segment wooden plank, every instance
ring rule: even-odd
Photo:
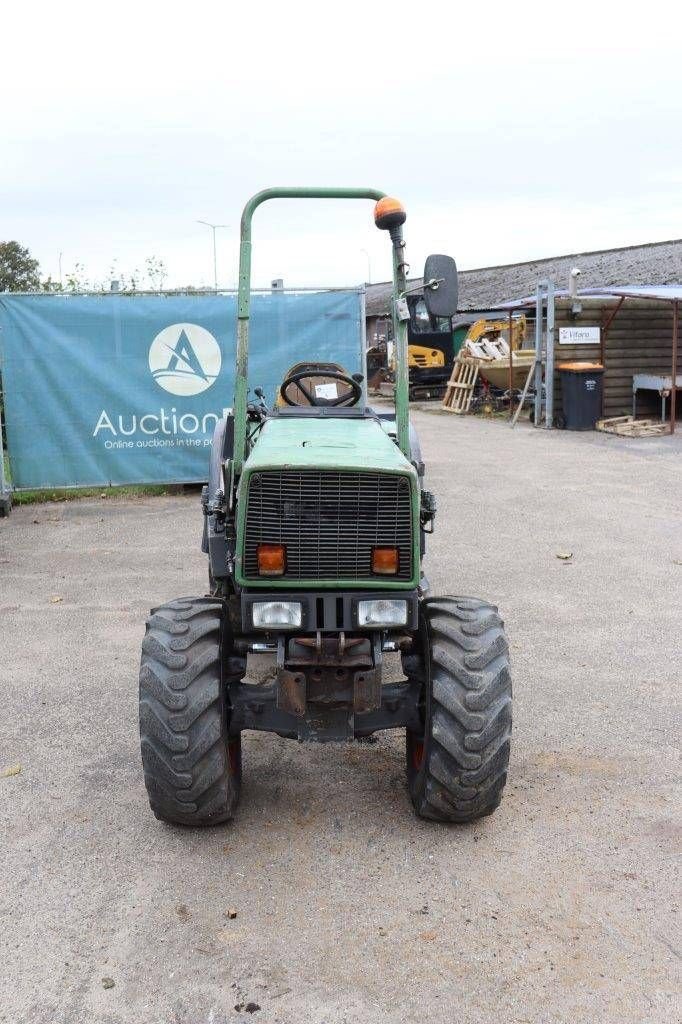
[[[620,423],[631,422],[633,418],[630,416],[619,416],[615,417],[600,419],[597,423],[597,428],[602,430]]]
[[[635,420],[630,416],[599,419],[596,424],[596,429],[605,432],[627,437],[633,437],[662,436],[670,433],[669,423],[656,423],[651,420]]]

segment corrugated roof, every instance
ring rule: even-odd
[[[528,295],[535,291],[539,279],[549,278],[562,287],[566,284],[571,267],[578,266],[582,270],[582,282],[591,289],[615,287],[628,288],[650,287],[657,282],[661,285],[682,281],[682,239],[674,240],[585,253],[576,253],[513,264],[460,271],[460,310],[479,309],[493,309],[507,306],[512,297]],[[379,316],[388,314],[390,305],[391,283],[367,285],[366,316]],[[410,280],[411,285],[422,285],[421,277]]]
[[[682,301],[682,284],[666,284],[664,285],[630,285],[607,287],[578,289],[577,298],[626,297],[667,301]],[[531,294],[499,305],[501,310],[512,310],[534,306],[536,301],[536,294]],[[554,292],[555,298],[569,298],[569,292],[565,289],[559,289]]]
[[[597,289],[602,294],[607,294],[636,298],[644,298],[671,301],[682,301],[682,284],[667,284],[664,285],[628,286],[621,288]]]

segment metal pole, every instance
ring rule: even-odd
[[[4,452],[2,436],[2,420],[0,414],[0,499],[3,497],[6,489],[6,483],[4,465]]]
[[[360,329],[361,347],[361,362],[360,371],[363,375],[363,400],[366,407],[368,403],[367,362],[367,347],[366,324],[366,291],[364,286],[361,291]]]
[[[296,198],[346,198],[379,200],[385,196],[383,192],[371,189],[349,188],[317,188],[283,187],[263,190],[250,198],[242,213],[240,231],[240,252],[237,309],[237,351],[234,402],[235,429],[233,467],[233,478],[238,477],[246,456],[246,419],[248,382],[248,358],[251,279],[251,230],[253,214],[262,203],[271,199]],[[409,452],[409,425],[405,434]],[[398,418],[398,431],[400,444],[400,422]],[[409,414],[406,407],[405,418]]]
[[[216,239],[216,225],[212,225],[213,245],[214,278],[214,290],[216,293],[218,289],[217,278],[217,262]]]
[[[10,488],[7,485],[4,466],[4,451],[2,439],[2,418],[0,415],[0,516],[8,515],[10,510],[12,497]]]
[[[546,403],[545,410],[546,414],[545,427],[551,430],[553,426],[554,381],[554,334],[555,312],[554,285],[552,281],[547,281],[547,312],[546,345],[545,383],[546,395]]]
[[[214,282],[214,290],[217,294],[218,289],[217,274],[217,256],[216,233],[216,228],[226,228],[229,226],[225,224],[216,224],[199,219],[196,222],[209,227],[212,231],[213,247]]]
[[[394,334],[396,345],[396,376],[395,399],[396,426],[398,445],[405,456],[410,460],[409,423],[409,380],[407,322],[399,313],[398,305],[407,287],[406,276],[407,261],[402,231],[402,226],[390,230],[390,234],[393,245],[393,274],[394,280],[393,313]]]
[[[606,366],[606,352],[609,330],[616,316],[624,302],[626,296],[621,296],[616,305],[609,315],[600,331],[600,361],[603,367],[602,386],[601,415],[605,416]],[[602,322],[603,320],[603,307],[602,309]]]
[[[542,406],[542,346],[543,308],[543,292],[542,283],[538,282],[536,297],[535,347],[535,362],[534,385],[535,389],[534,408],[534,427],[538,427],[540,423]]]
[[[509,329],[508,339],[509,343],[509,355],[508,378],[509,404],[509,418],[513,418],[513,366],[512,343],[512,331],[513,327],[512,322],[512,312],[510,308],[508,317]]]
[[[674,435],[676,420],[676,391],[677,369],[677,354],[679,327],[679,312],[678,301],[673,302],[673,327],[672,350],[672,374],[670,404],[670,433]]]

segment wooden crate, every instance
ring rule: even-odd
[[[453,364],[453,368],[442,403],[442,409],[458,414],[464,414],[469,411],[479,371],[479,360],[458,357]]]

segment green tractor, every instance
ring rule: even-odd
[[[292,739],[323,742],[360,740],[380,730],[401,728],[406,732],[407,785],[416,813],[437,821],[466,823],[492,812],[500,802],[508,768],[511,722],[511,686],[507,640],[497,609],[485,601],[459,596],[431,597],[422,568],[426,535],[433,531],[436,507],[433,495],[424,488],[424,467],[417,437],[409,421],[407,343],[408,310],[403,206],[380,191],[370,189],[276,188],[260,192],[247,202],[241,223],[236,382],[233,411],[216,426],[203,502],[203,551],[208,555],[210,595],[177,599],[151,611],[143,643],[140,677],[140,733],[145,781],[152,810],[163,821],[196,826],[225,822],[235,814],[242,779],[241,732],[264,729]],[[251,231],[253,213],[263,201],[284,198],[373,199],[376,226],[390,234],[393,256],[393,315],[397,352],[395,413],[377,411],[366,404],[362,377],[331,364],[299,363],[280,385],[279,404],[268,410],[262,388],[248,389]],[[457,268],[448,256],[430,256],[424,271],[424,297],[431,316],[450,317],[457,308]],[[275,662],[274,679],[257,683],[245,675],[249,653],[268,653]],[[384,652],[400,652],[404,680],[382,681]]]

